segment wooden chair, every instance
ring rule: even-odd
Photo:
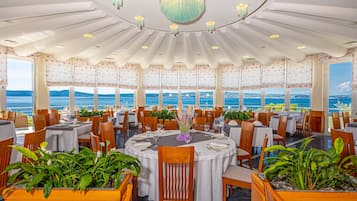
[[[350,116],[349,112],[342,112],[343,124],[345,128],[347,124],[350,123]]]
[[[247,189],[251,189],[251,185],[252,183],[251,178],[251,174],[256,171],[246,168],[240,166],[230,165],[225,172],[222,177],[223,191],[223,196],[222,201],[226,201],[227,197],[226,192],[227,194],[227,185],[240,187],[243,188]],[[268,139],[268,135],[265,135],[264,142],[263,140],[262,150],[260,154],[259,162],[258,167],[258,172],[262,172],[263,170],[265,151],[265,149],[267,145]],[[229,194],[232,194],[231,190]]]
[[[133,190],[133,186],[134,178],[135,178],[131,173],[130,175],[125,177],[123,181],[122,181],[120,186],[118,190],[120,191],[121,199],[123,201],[131,200],[131,195]]]
[[[310,123],[309,118],[310,120],[310,116],[309,112],[304,112],[303,119],[301,123],[296,123],[296,128],[297,134],[300,134],[304,136],[305,137],[311,134],[310,125],[309,125]]]
[[[28,126],[28,119],[27,115],[17,115],[15,121],[15,128],[27,128]]]
[[[201,131],[204,131],[206,123],[206,118],[204,117],[195,117],[193,118],[192,127],[193,129]]]
[[[176,120],[165,120],[164,122],[164,126],[165,130],[178,130],[178,124]]]
[[[122,134],[124,139],[124,143],[127,139],[128,137],[128,112],[127,110],[124,114],[123,121],[123,123],[118,126],[120,127],[115,127],[115,130],[119,130]]]
[[[24,147],[25,147],[31,150],[31,151],[35,151],[39,149],[41,143],[45,141],[46,134],[46,130],[44,129],[33,132],[25,134],[24,141]],[[30,160],[23,156],[22,161],[24,163]]]
[[[1,140],[0,143],[0,151],[1,149],[0,156],[0,196],[1,197],[3,190],[7,187],[8,175],[9,174],[4,174],[3,172],[8,165],[9,165],[11,156],[11,150],[13,150],[9,146],[13,144],[13,138],[8,138],[10,139]]]
[[[274,190],[270,184],[270,182],[268,180],[264,180],[263,182],[264,188],[264,192],[266,200],[264,201],[283,201],[283,200],[278,193]]]
[[[254,132],[254,124],[249,122],[243,121],[242,124],[241,129],[240,142],[239,147],[237,150],[237,161],[240,161],[240,166],[242,166],[242,161],[247,159],[249,163],[250,169],[252,169],[252,143]]]
[[[333,128],[336,129],[341,129],[340,121],[340,117],[339,112],[332,112],[332,116]]]
[[[101,151],[100,144],[100,140],[99,136],[94,134],[94,133],[91,132],[90,137],[90,143],[92,151],[95,152]]]
[[[36,114],[43,115],[45,116],[46,126],[50,125],[49,124],[49,113],[48,109],[37,109],[35,114],[38,115]]]
[[[44,129],[46,126],[46,116],[42,114],[36,114],[34,115],[33,116],[33,123],[35,130],[36,131]]]
[[[283,142],[283,145],[286,146],[286,129],[288,120],[288,116],[279,116],[279,120],[277,134],[274,134],[273,137],[273,141],[278,143]]]
[[[213,111],[206,111],[205,114],[206,119],[209,125],[209,128],[212,129],[213,129],[214,115]]]
[[[344,148],[342,153],[341,154],[341,159],[347,156],[351,155],[355,155],[354,143],[353,138],[353,134],[349,132],[343,131],[344,130],[331,129],[331,131],[332,145],[333,145],[336,139],[340,137],[343,140],[344,144]]]
[[[103,122],[108,122],[109,114],[110,113],[104,113],[101,118],[100,121]]]
[[[267,115],[268,117],[267,112],[260,112],[257,114],[258,116],[257,120],[261,122],[263,125],[268,126],[269,126],[267,117]]]
[[[142,128],[143,132],[146,132],[146,127],[150,127],[151,131],[156,131],[157,129],[158,118],[156,117],[144,117],[143,126]]]
[[[89,140],[91,140],[90,136],[92,132],[95,135],[99,136],[99,128],[100,120],[100,116],[93,116],[91,117],[92,123],[91,132],[83,134],[78,136],[78,143],[81,145],[90,145],[91,141]]]
[[[200,109],[195,109],[194,112],[194,117],[202,117],[202,110]]]
[[[133,184],[128,184],[127,188],[124,194],[123,195],[121,200],[124,201],[131,201],[132,197]]]
[[[159,201],[168,200],[194,201],[193,193],[194,189],[193,183],[194,157],[194,147],[173,147],[159,146],[158,149],[159,190]]]
[[[10,121],[15,121],[16,117],[16,112],[8,111],[7,117],[8,115],[7,120]]]
[[[56,113],[52,113],[52,111],[49,115],[49,120],[48,125],[52,125],[59,124],[59,120],[60,120],[58,115],[60,114]]]
[[[8,111],[1,111],[1,116],[0,120],[7,120],[8,118]]]
[[[137,119],[139,123],[142,123],[143,120],[145,107],[143,106],[139,106],[137,110]]]
[[[101,141],[105,143],[105,148],[109,150],[114,148],[115,149],[116,147],[116,143],[114,129],[112,122],[102,122],[100,125],[100,131]]]

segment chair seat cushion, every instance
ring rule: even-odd
[[[277,134],[273,134],[273,139],[283,139],[283,137]]]
[[[240,148],[238,148],[237,151],[238,156],[248,155],[250,154],[246,151]]]
[[[244,182],[251,183],[251,174],[256,171],[254,171],[250,169],[246,168],[240,166],[230,165],[227,169],[223,175],[224,179],[225,178],[242,181]]]

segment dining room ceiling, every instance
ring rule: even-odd
[[[153,64],[163,65],[167,68],[171,68],[174,63],[185,63],[189,68],[197,64],[208,64],[214,68],[221,64],[234,64],[239,66],[246,60],[256,60],[264,64],[270,64],[274,58],[287,58],[297,61],[303,60],[307,54],[324,53],[337,57],[345,55],[348,48],[357,47],[357,0],[226,0],[222,1],[214,0],[205,0],[205,10],[199,18],[191,23],[179,24],[179,33],[175,35],[171,33],[169,27],[172,23],[163,13],[160,8],[160,0],[123,0],[123,5],[118,9],[112,4],[113,0],[0,0],[0,45],[12,47],[19,56],[28,56],[37,52],[41,52],[54,55],[58,60],[66,60],[75,57],[88,59],[92,65],[104,60],[115,62],[119,65],[130,63],[140,64],[144,69]],[[236,5],[243,2],[248,4],[248,16],[244,18],[239,17],[236,10]],[[133,16],[144,16],[144,25],[142,29],[137,26]],[[206,21],[215,21],[215,30],[211,33],[207,31]]]

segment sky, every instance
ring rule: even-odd
[[[345,62],[343,63],[331,64],[330,67],[329,90],[329,95],[351,95],[352,93],[352,62]]]

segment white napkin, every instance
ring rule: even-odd
[[[228,125],[232,125],[235,126],[239,124],[234,120],[230,120],[228,124]]]
[[[151,142],[138,142],[134,144],[135,147],[146,146],[146,147],[151,145]]]
[[[262,126],[263,124],[259,121],[255,121],[252,123],[256,126]]]
[[[212,142],[209,144],[211,147],[223,149],[229,147],[227,146],[229,145],[220,143],[214,142]]]

